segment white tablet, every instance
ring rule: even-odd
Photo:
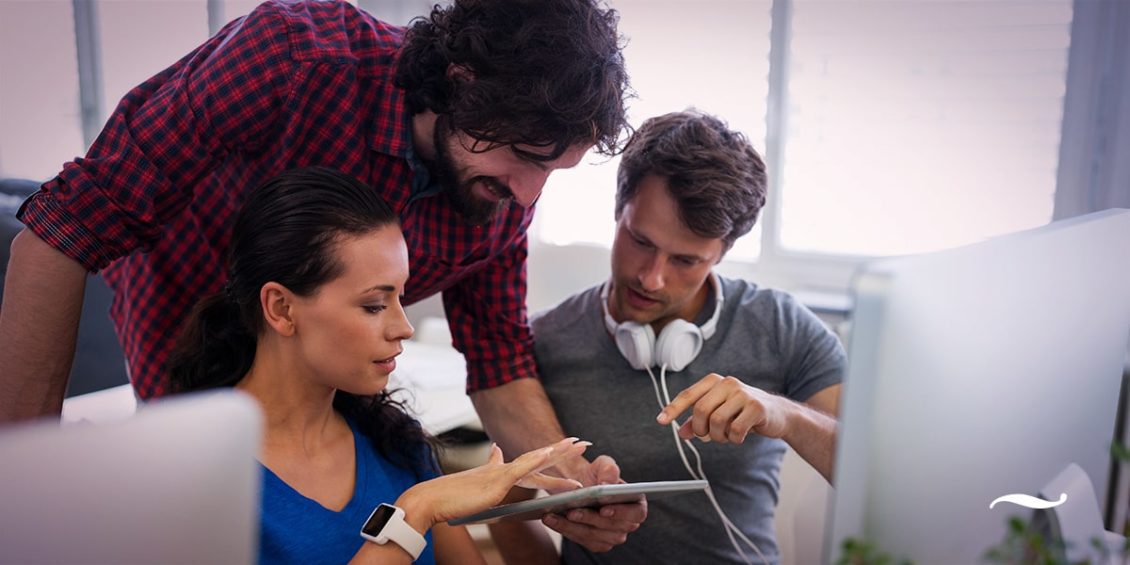
[[[691,492],[705,491],[709,482],[702,480],[683,480],[597,485],[557,494],[515,503],[497,506],[475,514],[448,521],[452,525],[506,521],[536,520],[549,513],[561,513],[572,508],[595,507],[611,504],[637,501],[641,496],[656,497]]]

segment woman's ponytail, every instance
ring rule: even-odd
[[[203,299],[193,310],[180,336],[168,362],[172,393],[233,386],[248,372],[255,356],[257,338],[242,320],[240,308],[229,292],[221,292]]]

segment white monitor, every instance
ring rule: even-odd
[[[0,429],[0,563],[250,563],[256,560],[261,476],[255,458],[261,438],[261,413],[253,400],[233,390],[172,399],[141,406],[133,418],[104,424],[76,424],[62,427],[56,422],[41,422]]]
[[[982,562],[985,551],[1006,539],[1008,516],[1031,517],[1033,510],[1004,501],[989,509],[995,498],[1010,494],[1036,495],[1073,462],[1090,478],[1096,498],[1074,495],[1055,511],[1093,518],[1106,494],[1110,475],[1110,451],[1130,329],[1130,210],[1110,210],[952,250],[878,262],[866,267],[855,282],[855,302],[836,459],[835,484],[824,556],[835,562],[844,539],[854,538],[895,559],[909,559],[918,564]],[[1076,548],[1089,546],[1090,540],[1071,540]],[[1044,494],[1055,501],[1060,493]]]

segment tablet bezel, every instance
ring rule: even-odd
[[[653,497],[692,492],[705,491],[709,482],[702,480],[680,480],[596,485],[562,493],[494,507],[468,516],[448,521],[449,525],[460,525],[506,521],[536,520],[547,514],[558,513],[574,508],[589,507],[597,507],[609,504],[632,502],[643,496]]]

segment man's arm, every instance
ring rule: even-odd
[[[789,433],[783,438],[801,457],[822,474],[829,484],[833,484],[832,475],[834,468],[835,447],[838,430],[839,404],[841,385],[836,384],[819,391],[802,404],[794,417],[796,421],[791,425]]]
[[[455,347],[467,358],[468,392],[489,436],[511,457],[564,438],[564,433],[546,393],[537,377],[537,368],[533,353],[533,338],[528,324],[525,305],[526,287],[527,234],[522,233],[487,266],[467,276],[443,293],[444,306]],[[572,478],[568,471],[588,466],[579,456],[564,473]]]
[[[467,359],[468,391],[487,432],[509,457],[560,439],[565,435],[537,374],[532,335],[527,320],[525,304],[526,282],[527,235],[523,231],[506,250],[491,262],[444,291],[443,300],[455,346]],[[594,551],[602,551],[623,542],[627,533],[636,529],[646,516],[646,502],[604,506],[601,515],[571,513],[564,521],[566,528],[549,525],[572,540]],[[588,485],[620,481],[619,470],[615,465],[593,464],[579,456],[556,465],[556,473]]]
[[[0,422],[10,422],[51,415],[59,416],[74,355],[87,273],[84,267],[47,244],[26,228],[13,239],[0,316]]]
[[[695,437],[708,441],[717,441],[723,443],[742,443],[750,432],[767,437],[783,439],[831,483],[836,436],[840,385],[832,385],[813,395],[805,405],[745,384],[736,378],[710,374],[678,394],[656,417],[661,425],[667,425],[688,409],[693,409],[692,415],[679,427],[679,435],[684,439]]]
[[[471,398],[488,434],[506,450],[513,448],[518,450],[509,453],[520,453],[547,437],[564,436],[555,412],[540,382],[536,379],[521,379],[490,389],[483,389],[472,393]],[[607,551],[625,541],[628,533],[635,531],[647,516],[647,506],[645,502],[610,505],[595,509],[576,509],[561,517],[550,515],[543,523],[575,542],[595,552]],[[591,463],[579,456],[557,465],[558,472],[565,477],[576,479],[585,485],[621,482],[618,467],[610,457],[602,456]],[[521,530],[507,529],[506,537],[516,539],[521,537]]]
[[[479,390],[471,394],[471,399],[487,433],[508,454],[523,453],[538,445],[544,445],[565,437],[555,412],[540,382],[536,379],[519,379],[497,387]],[[506,563],[523,564],[554,563],[560,561],[552,541],[539,522],[533,521],[499,522],[489,526],[492,537]],[[536,491],[515,488],[502,503],[511,503],[532,498]],[[574,472],[562,471],[562,475],[575,476],[581,473],[580,467],[589,465],[583,458],[569,463]]]
[[[86,272],[98,270],[136,249],[149,247],[163,236],[162,226],[184,209],[192,198],[191,189],[234,149],[254,144],[272,127],[283,99],[290,92],[289,81],[294,65],[289,59],[290,33],[271,4],[262,5],[241,21],[229,25],[189,55],[130,91],[118,105],[84,158],[70,163],[22,206],[18,216],[28,228],[13,243],[0,326],[0,422],[59,412],[73,358]]]
[[[546,393],[539,380],[531,378],[523,378],[492,388],[482,389],[471,393],[470,397],[488,435],[509,455],[520,454],[564,438],[564,433]]]

